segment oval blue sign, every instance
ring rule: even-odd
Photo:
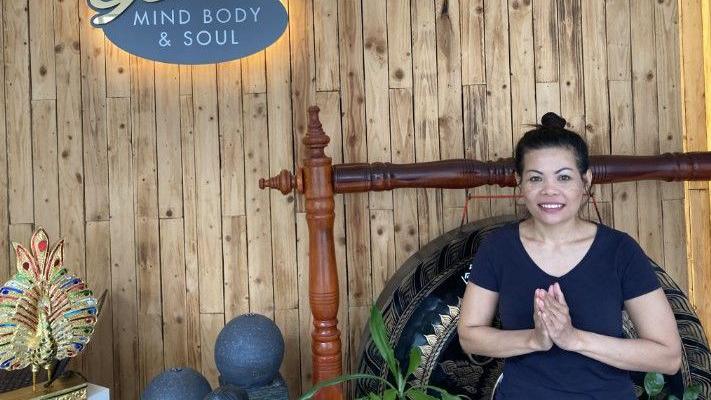
[[[238,59],[260,51],[276,41],[286,29],[288,22],[287,10],[278,0],[89,0],[89,5],[99,13],[91,19],[93,25],[104,30],[106,37],[117,46],[134,55],[161,62],[181,64],[209,64]]]

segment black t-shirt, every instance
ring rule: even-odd
[[[539,268],[527,253],[520,239],[518,223],[511,223],[491,232],[482,242],[473,259],[469,280],[479,286],[499,293],[498,308],[503,330],[533,329],[533,301],[535,289],[546,289],[557,281],[566,298],[573,326],[578,329],[614,337],[623,337],[621,312],[626,301],[661,287],[649,260],[636,242],[627,234],[599,224],[593,243],[584,257],[572,270],[560,277],[551,276]],[[497,391],[497,399],[562,399],[636,399],[632,382],[627,372],[574,352],[563,350],[554,345],[549,351],[531,353],[506,359],[504,366],[504,378]]]

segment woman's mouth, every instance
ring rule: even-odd
[[[549,213],[556,212],[562,209],[565,205],[561,203],[539,203],[538,205],[540,209],[541,209],[545,212]]]

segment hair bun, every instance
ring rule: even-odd
[[[542,116],[541,121],[541,126],[549,128],[564,128],[566,125],[566,120],[562,117],[553,112],[548,112]]]

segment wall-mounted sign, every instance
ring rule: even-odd
[[[108,39],[127,52],[145,58],[168,63],[187,64],[210,64],[237,59],[258,52],[277,40],[287,27],[288,19],[287,11],[279,0],[88,0],[91,7],[99,13],[91,21],[95,27],[103,29]]]

